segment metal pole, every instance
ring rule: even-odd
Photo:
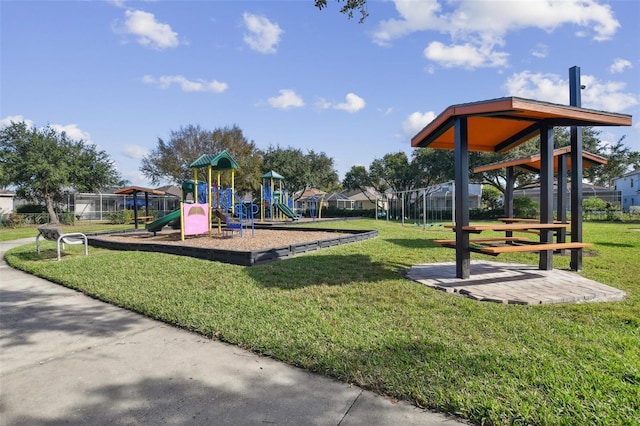
[[[541,182],[540,187],[540,222],[544,224],[553,223],[553,127],[545,124],[540,127],[540,141],[541,163],[540,178]],[[544,270],[549,270],[553,269],[553,250],[540,251],[539,260],[539,269]],[[540,229],[540,243],[550,243],[552,239],[552,231],[545,229]]]
[[[571,153],[571,242],[582,242],[582,183],[583,175],[582,154],[583,144],[581,127],[573,126],[570,129]],[[570,106],[581,107],[581,95],[580,68],[576,66],[569,69]],[[582,258],[583,254],[582,249],[572,249],[570,267],[573,270],[578,271],[582,270]]]
[[[455,152],[455,204],[455,221],[456,243],[456,277],[463,279],[468,279],[470,275],[470,258],[469,233],[463,231],[463,227],[469,225],[468,193],[469,183],[469,163],[468,140],[468,123],[466,117],[459,117],[455,119],[454,130],[455,135],[454,140]]]

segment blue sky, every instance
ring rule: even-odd
[[[411,154],[410,138],[449,105],[515,95],[568,105],[568,68],[580,65],[583,85],[582,107],[634,115],[633,128],[602,128],[601,139],[614,144],[623,134],[629,147],[640,152],[640,2],[636,0],[487,1],[473,0],[368,1],[369,17],[363,25],[339,12],[340,3],[329,0],[327,9],[318,11],[311,0],[269,1],[1,1],[0,126],[18,120],[37,126],[52,125],[72,136],[93,143],[111,155],[123,177],[136,185],[149,185],[139,171],[142,157],[156,147],[158,138],[168,139],[169,132],[193,123],[209,130],[236,125],[263,150],[271,145],[323,152],[332,158],[341,178],[354,164],[367,166],[375,159],[400,150]]]

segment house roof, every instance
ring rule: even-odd
[[[136,186],[125,187],[120,189],[114,190],[113,193],[116,194],[130,195],[138,192],[142,192],[155,195],[165,195],[164,191],[148,188]]]
[[[325,197],[324,196],[326,193],[325,192],[315,188],[310,188],[305,190],[304,190],[299,198],[299,200],[303,200],[308,199]]]
[[[509,167],[518,167],[530,172],[539,173],[541,169],[541,154],[535,154],[528,156],[489,164],[477,167],[472,172],[477,173]],[[598,155],[583,151],[583,168],[606,164],[608,160]],[[553,151],[553,157],[554,171],[558,171],[559,157],[571,153],[571,147],[567,146]],[[571,157],[567,155],[567,169],[571,169]]]
[[[166,195],[176,196],[177,197],[181,197],[182,195],[182,189],[179,187],[175,185],[168,185],[157,188],[157,190],[162,191],[164,191]]]
[[[334,192],[327,196],[325,196],[325,200],[329,201],[332,200],[337,200],[335,201],[342,200],[349,200],[349,198],[345,195],[341,193]]]
[[[469,151],[486,152],[505,152],[525,142],[539,134],[539,125],[544,122],[548,122],[555,126],[631,126],[633,118],[629,115],[600,111],[515,97],[501,98],[451,106],[446,109],[410,140],[412,147],[424,147],[454,150],[454,123],[459,118],[467,118],[468,139]]]

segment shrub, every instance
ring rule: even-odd
[[[26,218],[23,214],[11,213],[2,217],[2,227],[15,228],[23,226],[26,224]]]
[[[513,204],[513,208],[515,217],[526,218],[536,218],[538,214],[539,208],[538,204],[529,198],[524,196],[514,197]]]
[[[120,211],[115,211],[107,213],[107,220],[112,224],[125,224],[133,221],[133,217],[134,215],[132,210],[118,210]]]
[[[67,212],[63,212],[59,217],[60,223],[64,225],[74,225],[75,223],[75,216],[73,213]]]
[[[32,213],[47,213],[47,211],[46,206],[39,204],[35,204],[31,203],[33,204],[26,204],[20,205],[16,207],[16,213],[21,213],[25,214]]]

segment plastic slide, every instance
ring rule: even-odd
[[[164,226],[177,219],[180,219],[180,209],[178,209],[146,225],[145,229],[150,232],[156,232],[161,230]]]
[[[293,220],[297,220],[301,217],[290,209],[286,204],[280,203],[276,203],[275,206],[286,216],[292,219]]]

